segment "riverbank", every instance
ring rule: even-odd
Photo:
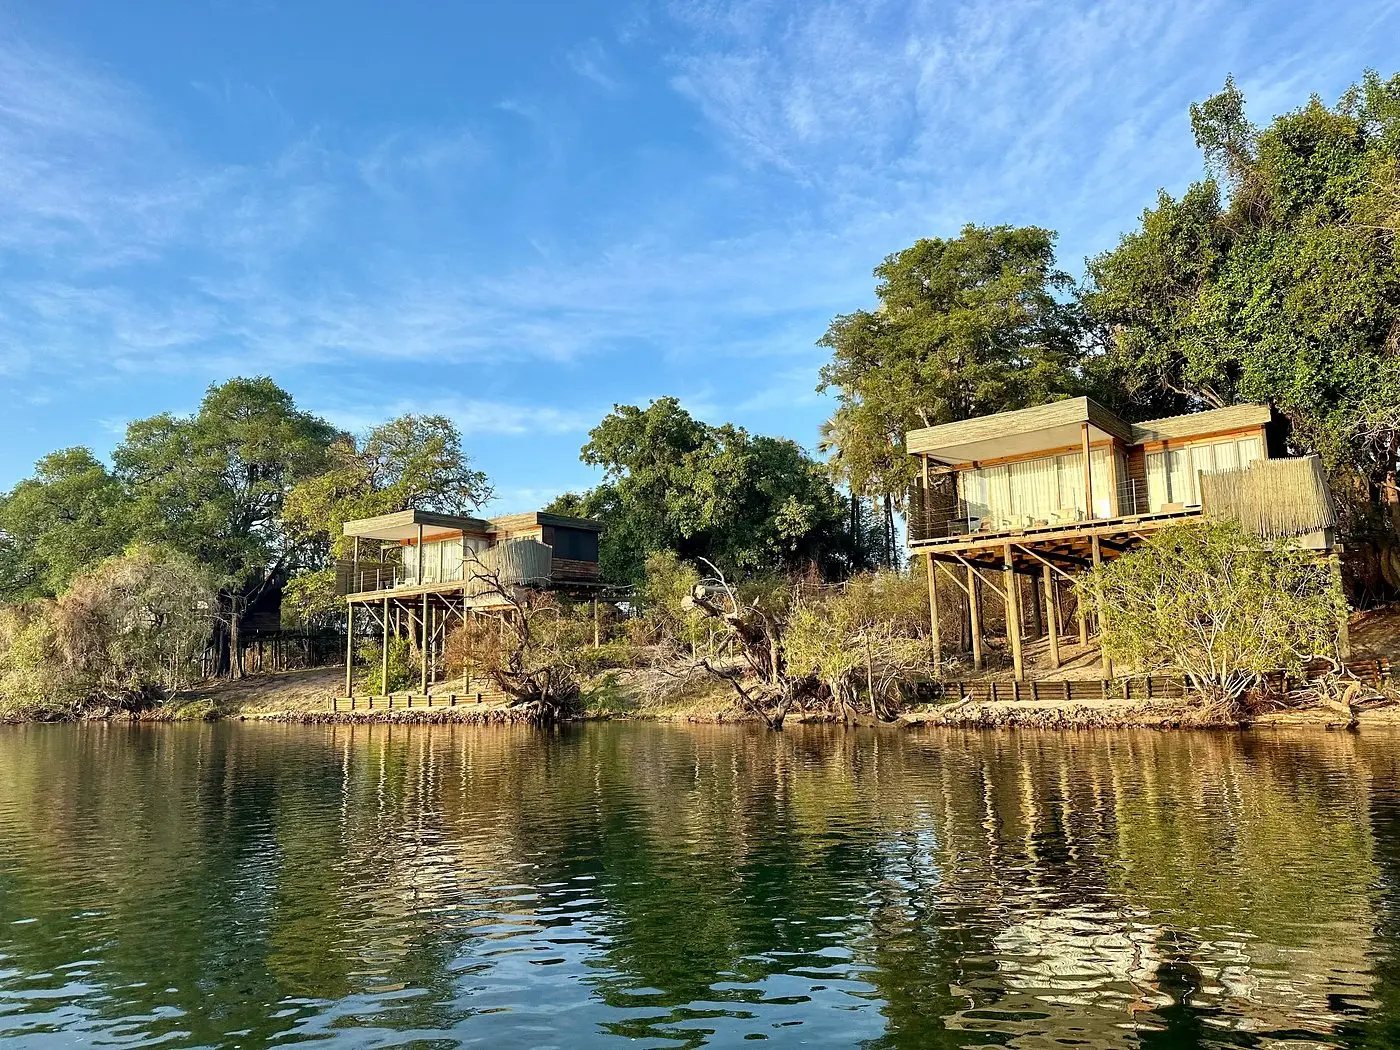
[[[1400,725],[1400,704],[1360,711],[1354,719],[1335,707],[1318,706],[1267,712],[1232,722],[1206,716],[1198,705],[1178,699],[1146,701],[1110,698],[1072,701],[1052,700],[967,701],[913,706],[893,723],[901,728],[1020,729],[1137,729],[1394,727]],[[339,668],[322,668],[251,677],[240,681],[205,683],[170,705],[133,716],[142,721],[233,720],[309,724],[438,724],[493,725],[521,724],[530,720],[523,712],[504,703],[465,704],[449,707],[403,707],[331,711],[330,699],[344,688]],[[731,691],[705,679],[668,684],[665,674],[649,671],[608,672],[586,684],[581,720],[622,720],[718,724],[759,721],[733,704]],[[831,722],[835,716],[819,712],[790,715],[790,723]]]

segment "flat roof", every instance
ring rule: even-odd
[[[1269,404],[1245,403],[1227,407],[1145,421],[1132,426],[1134,444],[1168,440],[1260,426],[1271,421],[1273,413]]]
[[[453,515],[417,510],[406,510],[398,512],[345,522],[343,529],[343,535],[384,540],[417,540],[418,528],[422,525],[424,540],[457,533],[474,533],[486,535],[493,531],[490,521],[469,516]]]
[[[1090,398],[1081,397],[909,431],[906,435],[906,448],[910,454],[925,455],[932,461],[951,466],[1024,455],[1051,449],[1078,446],[1082,440],[1082,424],[1089,424],[1091,442],[1114,438],[1131,445],[1180,439],[1252,428],[1268,423],[1273,415],[1269,405],[1249,403],[1130,424]]]
[[[491,526],[499,528],[514,529],[539,525],[572,528],[589,531],[602,532],[604,525],[598,520],[539,511],[501,516],[490,519]]]
[[[429,540],[464,533],[488,536],[497,532],[543,525],[601,532],[604,524],[596,520],[539,511],[484,519],[468,516],[444,514],[418,510],[407,510],[364,519],[348,521],[343,526],[343,535],[389,541],[417,540],[419,525],[423,527],[424,540]]]
[[[1114,438],[1127,442],[1133,441],[1131,425],[1088,397],[1078,397],[1029,408],[993,414],[911,431],[906,436],[906,447],[910,453],[926,455],[932,460],[951,465],[1024,454],[1046,449],[1079,445],[1082,438],[1082,424],[1089,423],[1091,440]]]

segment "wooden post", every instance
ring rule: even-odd
[[[1107,457],[1108,489],[1109,516],[1115,518],[1120,516],[1120,509],[1118,487],[1117,483],[1118,479],[1117,464],[1118,441],[1115,437],[1110,444]]]
[[[1012,652],[1014,681],[1019,682],[1024,680],[1024,669],[1021,634],[1022,630],[1019,594],[1019,584],[1015,573],[1011,545],[1007,544],[1004,548],[1004,561],[1003,582],[1005,593],[1005,611],[1006,629]]]
[[[1087,647],[1089,639],[1086,607],[1083,599],[1082,588],[1076,588],[1076,610],[1079,641],[1080,646]]]
[[[937,584],[937,573],[934,560],[931,553],[926,556],[927,581],[931,630],[930,634],[933,669],[936,677],[941,676],[941,659],[942,653],[939,602]]]
[[[1058,669],[1060,665],[1059,638],[1059,612],[1057,596],[1057,586],[1050,566],[1045,564],[1042,568],[1042,588],[1044,593],[1046,626],[1048,631],[1051,669]]]
[[[1032,619],[1034,635],[1037,639],[1046,635],[1044,612],[1045,607],[1041,592],[1041,577],[1033,575],[1029,579],[1029,587],[1031,594]]]
[[[1094,519],[1093,504],[1091,458],[1091,450],[1088,421],[1081,423],[1081,438],[1085,500],[1084,520],[1090,520]]]
[[[437,629],[439,619],[435,606],[429,603],[428,610],[428,642],[429,664],[429,684],[435,683],[437,668]]]
[[[593,647],[597,649],[600,645],[600,624],[598,603],[596,597],[592,601],[593,641]]]
[[[353,697],[353,643],[354,603],[347,597],[347,631],[346,654],[346,697]]]
[[[385,693],[389,691],[388,677],[390,632],[389,627],[389,600],[386,595],[383,600],[382,609],[383,620],[381,666],[381,691]]]
[[[970,565],[967,570],[968,593],[972,648],[974,669],[978,671],[983,670],[983,659],[981,626],[980,605],[978,593],[978,580],[974,569]]]
[[[428,596],[425,590],[421,597],[420,625],[420,678],[422,691],[426,694],[428,687],[428,647],[431,643],[428,622]]]
[[[1105,611],[1100,599],[1097,609],[1103,676],[1105,681],[1113,679],[1113,665],[1111,660],[1103,649],[1103,634],[1105,619]],[[1092,560],[1095,568],[1099,567],[1101,563],[1100,543],[1098,535],[1094,533],[1091,537]]]

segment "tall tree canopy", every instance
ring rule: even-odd
[[[1340,495],[1350,494],[1353,533],[1393,497],[1400,430],[1400,258],[1395,243],[1400,220],[1400,76],[1385,80],[1371,73],[1331,108],[1316,98],[1259,130],[1245,118],[1244,99],[1234,84],[1191,110],[1192,127],[1212,173],[1176,199],[1165,193],[1117,247],[1091,261],[1084,304],[1095,325],[1098,347],[1089,367],[1104,398],[1139,416],[1189,411],[1244,401],[1271,401],[1290,418],[1297,447],[1322,452]]]
[[[233,379],[210,387],[196,413],[182,418],[166,413],[131,423],[113,456],[117,474],[130,488],[145,535],[190,555],[236,588],[256,572],[272,575],[293,568],[296,550],[281,522],[284,499],[294,486],[324,469],[335,429],[319,417],[297,409],[291,395],[266,377]]]
[[[348,554],[341,526],[348,520],[413,509],[463,515],[478,509],[491,498],[492,491],[485,474],[474,468],[462,446],[461,433],[450,419],[442,415],[419,416],[406,414],[373,428],[361,443],[349,434],[339,435],[328,451],[326,469],[301,481],[287,496],[282,518],[293,535],[320,543],[337,555]]]
[[[48,454],[37,462],[34,477],[24,480],[0,500],[0,600],[13,601],[60,595],[77,574],[108,556],[120,553],[132,538],[135,521],[131,501],[122,483],[87,448],[70,448]]]
[[[967,225],[956,239],[929,238],[886,258],[876,269],[878,307],[835,317],[819,344],[832,349],[833,359],[820,371],[820,389],[836,388],[839,406],[823,432],[835,472],[860,495],[902,497],[912,477],[903,439],[907,430],[1035,404],[1062,396],[1074,389],[1078,326],[1070,276],[1055,268],[1053,232],[1036,227]]]
[[[486,474],[474,468],[462,445],[460,431],[448,417],[404,415],[377,426],[361,441],[348,434],[339,435],[328,452],[326,469],[298,483],[287,496],[281,516],[289,534],[305,546],[301,572],[290,581],[289,604],[305,621],[330,620],[342,614],[344,605],[335,599],[332,559],[350,557],[350,541],[343,535],[342,524],[350,520],[411,509],[463,514],[475,511],[492,497]]]
[[[555,512],[587,515],[605,521],[600,557],[605,577],[620,582],[641,580],[647,554],[668,549],[687,559],[702,557],[746,573],[815,568],[835,574],[861,555],[848,527],[848,503],[833,486],[821,465],[790,440],[753,435],[734,425],[712,426],[693,418],[674,398],[663,398],[645,408],[618,406],[592,430],[580,458],[604,469],[604,482],[582,495],[568,494],[550,506]]]

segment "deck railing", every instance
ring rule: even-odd
[[[483,597],[499,587],[549,584],[552,579],[552,552],[549,546],[534,540],[508,540],[469,557],[462,562],[460,569],[444,579],[429,577],[423,581],[425,586],[441,585],[445,588],[460,586],[469,597]],[[402,587],[416,587],[419,583],[414,567],[391,563],[339,561],[336,566],[336,594],[342,596],[387,591]]]
[[[1042,528],[1060,525],[1070,526],[1117,517],[1147,514],[1149,510],[1145,484],[1137,479],[1128,479],[1116,487],[1116,514],[1086,514],[1083,507],[1067,507],[1048,512],[1024,513],[993,513],[962,500],[952,498],[948,492],[933,488],[926,500],[923,488],[917,485],[911,490],[908,506],[908,527],[910,542],[930,541],[984,533],[997,533],[1029,528]],[[1096,490],[1095,503],[1103,499]],[[1171,508],[1185,511],[1185,506]]]

